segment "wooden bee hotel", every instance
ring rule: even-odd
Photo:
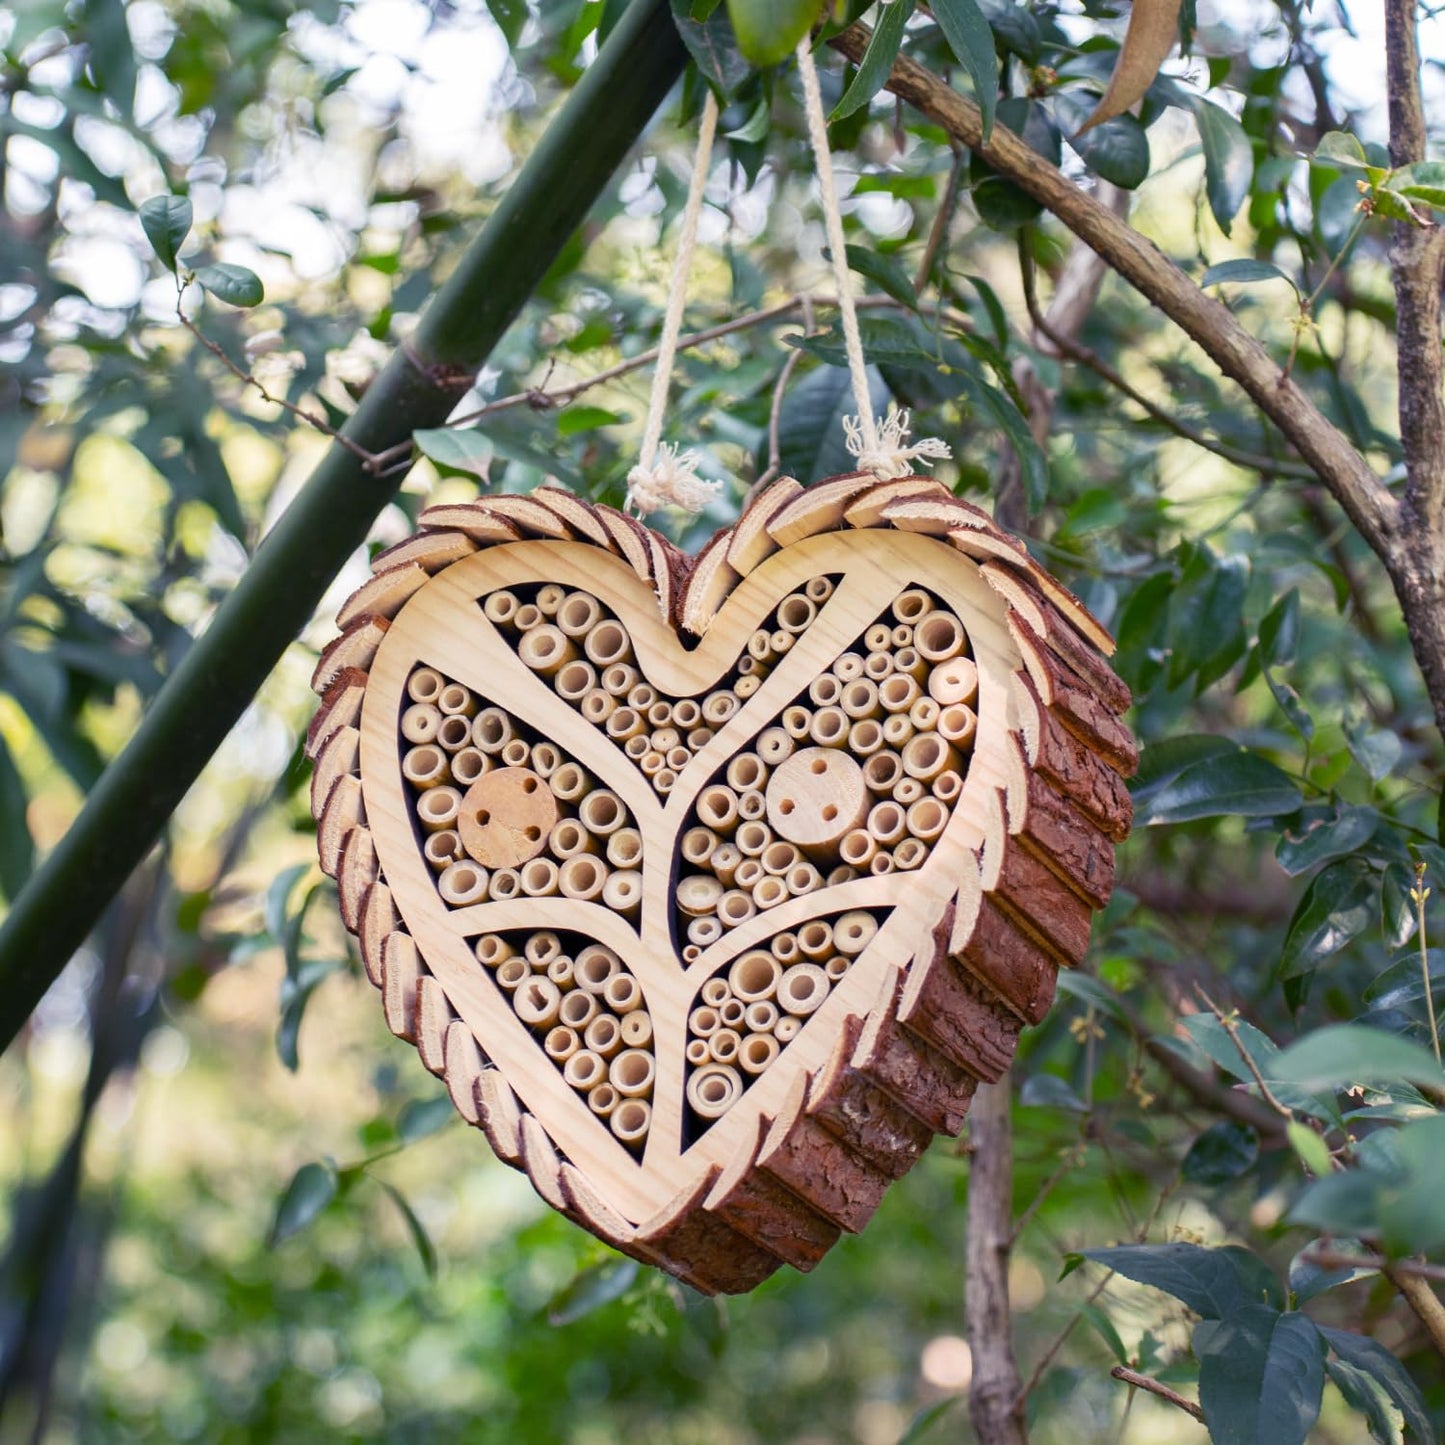
[[[1077,963],[1112,884],[1114,843],[1127,833],[1134,741],[1119,719],[1129,694],[1101,656],[1112,648],[1104,628],[985,514],[929,478],[858,474],[803,487],[780,480],[692,558],[634,519],[553,488],[429,509],[416,536],[376,558],[373,577],[350,598],[314,677],[323,700],[309,736],[320,853],[394,1033],[411,1042],[501,1159],[525,1172],[545,1201],[609,1243],[706,1291],[747,1291],[784,1263],[809,1270],[844,1231],[858,1231],[936,1133],[957,1134],[976,1086],[1008,1068],[1020,1029],[1046,1015],[1059,967]]]

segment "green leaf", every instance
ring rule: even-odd
[[[1379,783],[1395,769],[1402,755],[1402,745],[1399,735],[1391,729],[1374,729],[1361,726],[1347,726],[1345,730],[1346,741],[1351,754],[1369,776],[1372,782]]]
[[[912,281],[902,264],[894,257],[849,243],[845,248],[849,268],[871,281],[882,291],[913,310],[918,310],[918,297]]]
[[[1293,662],[1296,658],[1300,628],[1300,596],[1298,588],[1292,588],[1270,610],[1261,621],[1258,633],[1258,645],[1262,661],[1269,666],[1284,666]]]
[[[970,192],[975,208],[984,224],[995,230],[1012,231],[1041,214],[1043,206],[1031,196],[997,174],[977,152],[970,155],[969,174]],[[1019,96],[1000,101],[997,110],[997,121],[1012,130],[1043,157],[1057,166],[1061,158],[1061,140],[1058,130],[1043,107]]]
[[[418,430],[412,434],[415,445],[429,459],[445,467],[487,479],[495,451],[492,441],[480,431],[473,429],[460,430],[444,427]]]
[[[1365,846],[1375,834],[1381,816],[1373,809],[1340,803],[1303,810],[1299,824],[1293,824],[1282,832],[1276,848],[1276,857],[1281,867],[1292,876],[1297,876],[1328,860],[1352,855]]]
[[[770,128],[771,112],[768,95],[762,95],[745,123],[734,129],[724,133],[726,138],[750,145],[755,145],[764,140]]]
[[[307,1163],[294,1175],[280,1199],[268,1240],[268,1246],[272,1248],[309,1225],[336,1196],[339,1184],[336,1168],[330,1160]]]
[[[999,83],[999,68],[993,33],[977,0],[932,0],[932,12],[950,48],[968,71],[982,118],[982,143],[986,145],[990,140],[995,118]]]
[[[444,1093],[428,1099],[407,1101],[399,1113],[396,1127],[397,1137],[404,1143],[411,1144],[434,1134],[458,1118],[450,1094]]]
[[[1233,220],[1248,196],[1253,177],[1254,163],[1252,144],[1238,120],[1220,107],[1200,98],[1194,107],[1205,158],[1206,193],[1214,218],[1226,236],[1231,234]]]
[[[220,300],[237,307],[247,308],[260,305],[264,299],[264,289],[260,278],[247,268],[229,263],[217,263],[197,268],[193,274],[195,281]]]
[[[1333,166],[1364,169],[1369,164],[1362,144],[1352,133],[1331,130],[1324,135],[1317,146],[1312,159],[1316,162]]]
[[[1288,1281],[1290,1290],[1299,1302],[1303,1303],[1340,1285],[1376,1275],[1378,1271],[1373,1269],[1344,1267],[1325,1269],[1311,1260],[1311,1251],[1327,1243],[1336,1248],[1342,1243],[1337,1239],[1331,1240],[1315,1239],[1295,1255],[1290,1264]]]
[[[177,269],[179,251],[190,232],[193,221],[193,209],[189,198],[170,195],[161,195],[150,198],[142,204],[139,210],[139,218],[144,232],[155,254],[165,266],[173,272]]]
[[[1378,1381],[1401,1412],[1410,1430],[1423,1445],[1435,1439],[1434,1430],[1422,1396],[1413,1379],[1392,1353],[1373,1340],[1347,1331],[1321,1326],[1320,1331],[1334,1354],[1340,1359]]]
[[[1088,1106],[1063,1079],[1054,1074],[1040,1073],[1032,1075],[1024,1081],[1019,1097],[1020,1104],[1027,1107],[1057,1108],[1077,1113],[1088,1113]]]
[[[1253,1295],[1232,1252],[1181,1243],[1144,1245],[1128,1245],[1082,1251],[1083,1256],[1128,1278],[1166,1292],[1206,1319],[1221,1319],[1253,1305]]]
[[[528,8],[526,0],[486,0],[487,9],[506,40],[509,49],[515,49],[522,35],[528,16]]]
[[[427,1276],[434,1279],[437,1273],[438,1263],[436,1250],[428,1232],[404,1195],[393,1185],[383,1180],[376,1181],[397,1207],[420,1258]]]
[[[1391,1399],[1385,1387],[1369,1373],[1341,1360],[1331,1358],[1326,1361],[1326,1373],[1349,1405],[1364,1416],[1372,1439],[1385,1445],[1404,1445],[1404,1416]]]
[[[1124,189],[1134,190],[1148,177],[1150,165],[1150,150],[1146,129],[1136,117],[1126,113],[1104,121],[1093,127],[1082,130],[1090,108],[1087,101],[1077,92],[1064,91],[1055,97],[1055,114],[1072,148],[1096,175]]]
[[[694,64],[703,78],[722,100],[727,100],[753,73],[753,68],[742,54],[726,11],[719,7],[701,20],[693,18],[690,0],[671,0],[674,22]]]
[[[1363,1000],[1379,1009],[1400,1009],[1423,999],[1426,986],[1422,972],[1422,962],[1417,948],[1411,948],[1399,956],[1392,964],[1373,979],[1363,992]],[[1431,947],[1426,950],[1425,966],[1429,970],[1431,992],[1439,1004],[1445,985],[1445,947]]]
[[[1298,1084],[1307,1089],[1345,1088],[1359,1083],[1387,1089],[1393,1083],[1406,1082],[1428,1088],[1445,1089],[1445,1074],[1427,1049],[1401,1037],[1370,1027],[1341,1023],[1318,1029],[1280,1053],[1271,1066],[1270,1076]]]
[[[1328,1145],[1316,1131],[1297,1121],[1290,1121],[1286,1127],[1287,1138],[1291,1147],[1305,1168],[1316,1177],[1323,1177],[1331,1172],[1332,1164]]]
[[[621,1298],[635,1282],[640,1268],[636,1261],[626,1258],[607,1260],[584,1269],[547,1304],[546,1315],[548,1323],[555,1327],[568,1325]]]
[[[1211,1186],[1226,1184],[1244,1175],[1257,1161],[1259,1150],[1258,1136],[1252,1128],[1232,1120],[1225,1120],[1204,1131],[1194,1140],[1181,1165],[1181,1175],[1186,1182]]]
[[[728,10],[741,52],[752,65],[761,69],[777,65],[788,59],[823,14],[824,0],[727,0]]]
[[[0,737],[0,887],[7,899],[13,899],[24,885],[31,872],[34,862],[34,844],[27,822],[28,801],[24,784],[3,737]]]
[[[579,405],[566,408],[557,414],[557,427],[559,436],[565,438],[621,422],[623,418],[618,414],[602,407],[587,405]]]
[[[1285,280],[1298,293],[1298,288],[1292,277],[1278,266],[1271,263],[1248,258],[1237,258],[1210,265],[1200,279],[1199,285],[1203,288],[1221,284],[1248,284],[1272,280]]]
[[[1225,743],[1225,748],[1186,765],[1165,778],[1135,792],[1135,826],[1173,824],[1220,816],[1275,816],[1295,812],[1302,800],[1298,787],[1284,772],[1258,755]]]
[[[1281,1313],[1254,1303],[1218,1321],[1206,1320],[1194,1329],[1194,1351],[1200,1362],[1199,1398],[1214,1445],[1304,1445],[1320,1412],[1324,1378],[1325,1341],[1312,1321],[1298,1312]]]
[[[1329,864],[1311,882],[1292,917],[1278,966],[1278,977],[1287,978],[1312,971],[1325,959],[1365,932],[1373,923],[1379,877],[1369,865],[1356,857]]]
[[[856,411],[849,375],[845,366],[824,365],[793,384],[785,394],[779,420],[780,459],[783,472],[806,484],[851,470],[855,462],[846,450],[842,419]],[[868,369],[870,395],[876,414],[884,413],[891,395],[875,366]]]
[[[920,1410],[914,1415],[904,1433],[897,1441],[897,1445],[915,1445],[926,1438],[940,1421],[960,1404],[964,1397],[960,1395],[953,1395]]]
[[[851,83],[828,117],[830,123],[845,118],[867,104],[885,85],[902,42],[903,33],[915,7],[916,0],[896,0],[882,10],[870,41]]]
[[[1206,545],[1190,548],[1181,583],[1170,601],[1167,637],[1171,650],[1169,674],[1171,684],[1176,686],[1195,673],[1201,686],[1223,672],[1224,666],[1244,649],[1243,608],[1249,584],[1249,559],[1233,553],[1218,559]]]

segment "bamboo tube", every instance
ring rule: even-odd
[[[896,868],[895,860],[891,852],[879,851],[870,862],[869,871],[872,876],[883,876],[894,872]]]
[[[521,661],[534,671],[548,677],[553,677],[562,667],[576,656],[576,645],[557,627],[550,623],[543,623],[522,636],[517,645],[517,654]]]
[[[620,1023],[620,1033],[624,1048],[643,1048],[652,1041],[654,1032],[651,1016],[645,1009],[635,1009],[622,1016]]]
[[[755,694],[760,684],[760,678],[754,674],[750,676],[740,676],[734,685],[734,692],[739,700],[745,700]]]
[[[738,804],[739,819],[745,822],[753,822],[760,821],[766,817],[767,811],[765,795],[757,789],[749,789],[739,795]]]
[[[793,634],[783,629],[779,629],[772,632],[769,639],[771,648],[775,657],[781,656],[791,649],[795,639]]]
[[[795,742],[807,737],[811,726],[811,710],[796,703],[783,710],[780,719],[782,730]]]
[[[540,1028],[550,1028],[557,1020],[562,1000],[561,990],[543,975],[534,975],[513,992],[513,1007],[519,1019],[530,1026]]]
[[[777,1037],[768,1033],[754,1033],[744,1040],[740,1046],[738,1063],[748,1075],[756,1076],[764,1073],[780,1054],[781,1048]]]
[[[832,596],[834,589],[834,584],[828,576],[818,576],[808,580],[803,589],[806,596],[816,604],[820,605]]]
[[[894,672],[879,684],[878,696],[883,709],[890,714],[905,714],[921,694],[921,689],[917,680],[902,672]]]
[[[846,883],[854,881],[859,875],[859,869],[846,864],[840,864],[831,869],[825,881],[827,887],[839,887]]]
[[[540,609],[534,603],[522,603],[518,608],[513,620],[516,627],[525,633],[535,628],[543,623],[545,619]]]
[[[717,690],[707,695],[702,704],[702,717],[705,723],[716,729],[724,725],[737,710],[739,704],[737,696],[731,690]]]
[[[501,988],[510,993],[519,987],[533,976],[532,971],[524,958],[516,955],[502,961],[496,971],[496,981]]]
[[[434,742],[442,719],[440,708],[428,703],[414,703],[401,714],[400,733],[403,740],[414,745]]]
[[[544,970],[556,958],[564,954],[560,935],[551,930],[540,930],[528,936],[523,949],[524,956],[534,969]]]
[[[961,793],[963,784],[962,777],[957,771],[950,769],[938,774],[933,780],[932,789],[934,797],[945,804],[954,802]]]
[[[682,735],[678,729],[669,725],[653,728],[649,735],[650,745],[661,753],[666,754],[672,749],[681,745]]]
[[[689,941],[701,950],[718,941],[723,932],[723,925],[714,914],[713,916],[693,918],[687,925],[687,936]]]
[[[941,708],[937,726],[938,734],[962,752],[971,747],[977,728],[977,716],[972,709],[962,704],[952,704]]]
[[[651,685],[644,682],[637,682],[628,692],[626,700],[628,705],[645,716],[646,712],[657,700],[657,692]]]
[[[548,849],[557,860],[566,860],[576,855],[598,851],[598,842],[575,818],[563,818],[553,828],[548,837]]]
[[[471,726],[468,718],[457,715],[444,715],[437,728],[436,743],[449,753],[455,753],[469,744],[471,737]]]
[[[601,670],[599,674],[601,686],[610,695],[621,700],[638,683],[638,674],[635,668],[625,663],[618,662],[608,665],[598,664]]]
[[[863,645],[867,653],[881,652],[890,648],[892,641],[890,624],[883,622],[876,622],[866,629],[863,636]]]
[[[747,1007],[738,999],[729,995],[718,1008],[719,1016],[724,1028],[737,1030],[743,1025]]]
[[[920,867],[927,859],[929,852],[928,845],[918,838],[910,837],[901,841],[894,850],[893,856],[896,868],[901,871],[909,871]]]
[[[705,863],[722,835],[731,834],[737,825],[738,815],[738,797],[732,788],[721,784],[712,784],[702,790],[695,804],[696,815],[709,835],[706,852],[700,854],[695,848],[691,854],[687,850],[688,833],[684,835],[683,856],[693,863]]]
[[[430,833],[454,829],[463,796],[454,786],[441,785],[426,790],[418,798],[416,804],[416,815],[424,830]]]
[[[763,867],[766,872],[780,877],[801,860],[801,853],[795,845],[787,842],[779,841],[769,844],[759,856]]]
[[[885,747],[897,752],[902,749],[915,734],[913,723],[906,713],[888,715],[884,720],[882,730]]]
[[[567,595],[565,588],[555,583],[548,583],[539,588],[535,600],[538,610],[546,617],[556,617]]]
[[[906,817],[907,829],[911,836],[926,843],[931,842],[941,835],[948,821],[948,810],[933,797],[924,797],[913,803],[908,809]]]
[[[790,634],[799,634],[811,626],[817,615],[817,605],[802,592],[795,592],[784,598],[777,608],[776,618],[779,628]]]
[[[562,1025],[556,1025],[547,1032],[543,1044],[544,1050],[555,1063],[563,1064],[577,1052],[582,1045],[575,1029]]]
[[[414,703],[435,704],[446,683],[440,672],[430,667],[418,667],[409,676],[407,684],[407,695]]]
[[[623,624],[612,619],[604,619],[591,629],[584,639],[584,649],[588,658],[599,668],[609,668],[618,664],[625,664],[632,654],[631,640]],[[610,692],[612,687],[604,682]]]
[[[843,684],[830,673],[824,673],[814,679],[809,686],[809,699],[816,706],[832,706],[837,704],[841,694]]]
[[[625,1099],[620,1102],[609,1118],[609,1123],[614,1136],[626,1146],[644,1141],[650,1127],[651,1117],[651,1107],[648,1102],[638,1099]]]
[[[742,954],[735,960],[728,973],[728,983],[733,995],[746,1004],[771,999],[775,994],[783,973],[782,967],[771,953],[756,949]]]
[[[930,670],[929,665],[918,653],[912,645],[898,648],[894,655],[894,673],[908,676],[921,684],[925,682]]]
[[[791,966],[783,974],[778,985],[776,997],[780,1010],[796,1017],[808,1016],[818,1009],[828,996],[829,986],[826,974],[816,964],[800,963]]]
[[[879,752],[869,758],[863,768],[864,781],[869,789],[880,794],[889,792],[902,774],[902,764],[897,755],[890,752]]]
[[[474,955],[481,964],[489,969],[497,967],[507,960],[515,956],[515,950],[505,939],[494,933],[480,937],[474,947]]]
[[[549,779],[562,764],[563,756],[561,752],[553,743],[546,741],[539,741],[532,746],[530,757],[531,768],[543,779]]]
[[[680,852],[683,860],[698,867],[708,863],[719,844],[719,835],[707,826],[698,826],[685,830],[680,842]],[[704,794],[699,797],[699,804],[706,793],[711,790],[705,790]]]
[[[442,714],[448,716],[457,716],[469,719],[475,715],[478,709],[478,702],[469,689],[458,683],[448,683],[437,697],[437,706]]]
[[[671,726],[673,719],[673,707],[667,700],[658,700],[649,705],[646,711],[647,720],[651,728],[659,729]]]
[[[785,1015],[780,1018],[771,1037],[781,1046],[789,1042],[795,1037],[802,1027],[801,1020],[795,1017]]]
[[[713,1008],[719,1008],[732,996],[726,978],[719,976],[715,976],[704,982],[699,995],[704,1004]]]
[[[834,663],[831,670],[834,676],[844,685],[861,677],[864,665],[862,657],[855,653],[848,652],[839,656]]]
[[[926,785],[916,778],[903,777],[894,788],[892,794],[893,801],[906,808],[911,806],[926,795]]]
[[[854,722],[848,731],[847,750],[856,758],[867,758],[882,750],[885,742],[883,727],[876,718],[868,717]]]
[[[558,867],[551,859],[536,857],[526,862],[519,870],[522,892],[528,897],[543,897],[555,895],[558,890]]]
[[[512,737],[501,749],[500,758],[503,765],[510,768],[526,768],[531,759],[531,748],[521,737]]]
[[[765,766],[771,769],[777,767],[791,755],[794,749],[794,739],[783,727],[773,726],[762,731],[756,740],[755,747],[757,754]]]
[[[616,831],[607,839],[606,850],[607,861],[612,868],[626,870],[639,868],[642,862],[643,846],[641,834],[637,828],[625,827]]]
[[[488,595],[483,602],[483,612],[487,619],[495,624],[502,625],[513,624],[520,605],[517,595],[509,590],[499,590]]]
[[[675,887],[674,900],[679,911],[690,918],[714,915],[724,890],[721,880],[705,874],[696,874],[681,879]]]
[[[746,645],[747,656],[759,663],[765,663],[770,659],[772,651],[771,634],[765,627],[757,630],[750,636]]]
[[[861,910],[855,910],[843,914],[834,921],[834,944],[838,952],[851,957],[859,955],[872,940],[878,931],[878,923],[871,913]]]
[[[725,1028],[717,1031],[708,1041],[710,1058],[717,1064],[730,1065],[736,1062],[742,1038],[735,1029]]]
[[[588,1108],[597,1118],[608,1119],[613,1114],[620,1101],[617,1092],[610,1083],[604,1082],[593,1085],[586,1093]]]
[[[881,847],[890,847],[906,834],[906,815],[904,809],[891,800],[883,800],[874,805],[868,815],[865,826]]]
[[[919,732],[930,732],[934,730],[941,710],[938,704],[931,698],[924,696],[916,700],[909,711],[909,717]]]
[[[609,1059],[621,1049],[620,1027],[616,1018],[609,1014],[599,1012],[588,1024],[583,1035],[586,1048],[605,1059]]]
[[[812,920],[799,929],[797,935],[799,951],[804,960],[815,963],[829,956],[833,951],[832,926],[825,920]]]
[[[690,1012],[688,1023],[690,1032],[695,1036],[705,1038],[709,1037],[721,1027],[721,1020],[715,1008],[709,1005],[703,1005]]]
[[[649,740],[644,734],[629,740],[625,751],[639,766],[644,775],[650,778],[663,769],[666,763],[663,755],[651,747]]]
[[[713,852],[711,862],[712,870],[728,888],[732,886],[736,869],[743,860],[742,852],[731,842],[723,842]]]
[[[685,1055],[687,1063],[695,1067],[705,1064],[711,1059],[707,1040],[700,1038],[694,1038],[689,1041],[685,1050]]]
[[[779,1013],[776,1005],[770,1000],[757,1000],[745,1006],[744,1013],[744,1024],[747,1030],[754,1033],[767,1033],[772,1031],[778,1021]]]
[[[836,984],[845,976],[851,966],[851,960],[843,955],[833,955],[822,965],[830,983]]]
[[[495,901],[505,901],[519,896],[521,889],[520,875],[515,868],[499,868],[492,871],[490,883],[490,897]]]
[[[719,901],[717,915],[724,928],[733,928],[744,922],[757,911],[750,893],[739,889],[733,889],[726,892]]]
[[[566,760],[557,769],[548,780],[552,793],[559,801],[574,802],[581,798],[588,788],[588,778],[578,764]]]
[[[695,1113],[705,1119],[718,1119],[735,1103],[742,1093],[742,1084],[737,1070],[728,1065],[708,1064],[693,1073],[687,1084],[686,1096]]]
[[[868,653],[864,662],[864,676],[878,685],[896,671],[892,652],[877,651]]]
[[[563,699],[576,705],[580,704],[589,692],[597,688],[597,672],[591,664],[581,659],[573,659],[557,670],[554,680],[554,689]]]
[[[403,777],[419,790],[425,790],[447,783],[451,776],[446,753],[434,744],[425,744],[409,749],[402,757],[401,769]]]
[[[562,999],[559,1006],[559,1016],[562,1023],[576,1030],[583,1030],[599,1012],[600,1007],[598,995],[579,987],[568,992]],[[574,982],[577,982],[577,964],[574,960]]]
[[[564,1077],[567,1083],[580,1092],[586,1092],[606,1080],[606,1065],[602,1058],[589,1049],[583,1048],[571,1055],[564,1065]]]
[[[702,710],[698,702],[691,698],[682,698],[672,703],[672,724],[683,731],[699,726],[702,720]]]
[[[936,664],[959,655],[966,648],[967,638],[960,621],[950,613],[936,609],[915,621],[913,646],[925,661]]]
[[[655,1059],[651,1053],[639,1048],[622,1049],[612,1060],[608,1072],[608,1080],[623,1098],[641,1098],[651,1093],[656,1077]]]
[[[841,709],[852,720],[876,717],[881,712],[877,684],[865,677],[860,677],[843,686],[839,702]]]
[[[619,742],[625,742],[639,736],[645,736],[646,730],[645,720],[639,712],[630,706],[619,706],[606,718],[605,729],[608,736]]]
[[[735,844],[746,857],[760,857],[773,840],[773,834],[767,824],[759,820],[753,820],[740,825],[734,836]]]
[[[865,868],[870,864],[878,849],[878,842],[866,828],[856,828],[848,832],[841,841],[839,847],[839,855],[845,864],[853,868]]]
[[[667,768],[675,773],[679,773],[691,763],[692,755],[688,749],[679,744],[667,750],[665,754],[665,761]]]
[[[595,901],[601,897],[608,875],[605,863],[598,858],[584,853],[575,855],[565,860],[558,871],[557,886],[564,897],[581,901]]]
[[[488,896],[489,874],[468,858],[451,863],[437,878],[438,893],[450,907],[464,907],[485,901]]]
[[[734,887],[750,892],[765,874],[759,857],[742,857],[734,873]]]
[[[611,949],[599,944],[591,944],[580,950],[576,958],[576,977],[579,988],[589,993],[601,993],[609,979],[621,971],[621,960]]]
[[[423,845],[423,856],[434,871],[441,872],[464,855],[459,836],[454,829],[443,829],[429,835]]]
[[[764,786],[769,775],[768,771],[756,753],[742,752],[732,758],[728,765],[726,773],[728,786],[738,793],[752,789],[759,789]]]
[[[584,795],[579,804],[579,816],[584,826],[599,836],[610,836],[627,822],[627,810],[617,794],[607,789],[596,789]]]
[[[753,887],[752,896],[760,911],[777,906],[785,901],[791,896],[785,882],[780,878],[769,875],[762,877]]]
[[[764,664],[760,663],[758,659],[745,652],[739,659],[736,665],[736,670],[740,677],[756,674],[764,669]]]
[[[583,696],[578,704],[582,716],[589,722],[597,726],[602,726],[617,708],[617,700],[601,688],[593,688]],[[577,665],[569,663],[569,667]]]
[[[601,607],[596,598],[582,591],[575,591],[566,595],[556,613],[557,624],[568,637],[574,639],[585,638],[601,621]]]
[[[785,966],[798,961],[801,955],[796,935],[788,930],[774,936],[770,941],[768,947],[772,956]]]
[[[699,752],[710,743],[715,735],[713,729],[706,727],[692,728],[685,736],[685,745],[694,753]]]
[[[640,877],[636,872],[608,872],[602,891],[602,904],[616,912],[630,916],[639,908],[642,900],[642,885]]]
[[[789,869],[783,880],[791,896],[802,896],[821,887],[823,879],[819,869],[811,862],[805,860],[796,864]]]
[[[846,746],[850,721],[839,706],[823,706],[814,713],[810,733],[812,741],[816,746],[839,748]]]
[[[948,743],[937,733],[919,733],[902,750],[901,759],[904,772],[909,776],[927,782],[952,765],[953,755]]]
[[[977,698],[978,684],[978,671],[976,663],[966,656],[955,656],[933,666],[928,678],[928,694],[943,707],[955,704],[970,704]]]
[[[901,592],[894,601],[890,610],[895,621],[901,624],[915,625],[918,621],[935,607],[934,600],[928,592],[921,588],[913,587]]]
[[[469,787],[492,769],[492,759],[475,747],[469,746],[459,750],[452,756],[451,763],[452,774],[455,782],[464,787]]]
[[[510,717],[502,708],[490,707],[478,713],[472,722],[472,737],[475,744],[482,752],[490,755],[499,754],[505,745],[513,736],[513,729]]]

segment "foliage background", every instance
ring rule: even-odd
[[[844,1241],[817,1271],[718,1306],[623,1265],[556,1218],[461,1128],[383,1021],[316,881],[297,743],[310,707],[305,681],[336,604],[365,573],[359,555],[178,814],[168,836],[0,1066],[0,1159],[10,1240],[0,1266],[0,1436],[52,1440],[862,1441],[968,1437],[963,1302],[966,1149],[943,1141],[893,1190],[864,1239]],[[1027,1036],[1017,1068],[1014,1323],[1035,1439],[1198,1440],[1189,1417],[1108,1377],[1118,1359],[1192,1394],[1199,1374],[1183,1305],[1073,1257],[1116,1240],[1244,1245],[1299,1291],[1309,1271],[1291,1262],[1323,1228],[1410,1255],[1445,1244],[1439,1161],[1399,1166],[1418,1209],[1392,1233],[1380,1197],[1300,1207],[1318,1146],[1236,1117],[1250,1078],[1218,1021],[1236,1009],[1281,1044],[1346,1018],[1429,1043],[1420,952],[1435,990],[1445,965],[1408,898],[1420,862],[1438,894],[1440,745],[1388,584],[1339,512],[1252,408],[1120,281],[1107,278],[1078,335],[1167,416],[1230,449],[1230,461],[1181,437],[1086,367],[1061,364],[1029,323],[1019,257],[1038,270],[1045,301],[1072,242],[951,151],[942,133],[880,94],[834,126],[865,286],[908,296],[942,209],[947,237],[918,286],[925,303],[868,310],[875,385],[956,447],[945,479],[986,502],[1019,476],[1034,544],[1116,631],[1145,749],[1140,829],[1121,854],[1121,888],[1050,1020]],[[460,4],[37,0],[9,16],[0,81],[0,800],[0,886],[12,897],[327,443],[239,382],[177,319],[176,281],[150,255],[135,211],[156,193],[187,194],[197,221],[184,261],[246,265],[265,280],[265,304],[243,312],[187,289],[185,315],[264,385],[338,425],[511,177],[618,8],[573,0]],[[1113,62],[1123,22],[1105,3],[989,7],[1009,94],[1033,100],[1034,138],[1086,186],[1131,180],[1130,220],[1195,277],[1233,257],[1277,265],[1312,302],[1312,326],[1281,279],[1228,285],[1228,303],[1386,476],[1399,474],[1386,225],[1358,213],[1357,169],[1308,159],[1328,131],[1383,140],[1383,88],[1372,16],[1270,3],[1199,9],[1192,51],[1146,101],[1148,179],[1127,123],[1087,166],[1043,120],[1071,131]],[[473,402],[568,385],[638,354],[656,336],[697,81],[678,92],[484,372]],[[830,286],[793,73],[736,72],[688,320],[701,327]],[[528,489],[546,476],[618,504],[650,377],[644,368],[558,407],[507,406],[474,431],[433,438],[373,543],[398,539],[425,500]],[[796,313],[683,354],[670,427],[730,489],[684,541],[728,521],[767,457],[773,389],[801,327]],[[1374,1272],[1309,1301],[1314,1320],[1368,1335],[1405,1362],[1438,1420],[1445,1417],[1443,1365],[1388,1282]],[[840,376],[825,338],[796,367],[779,416],[782,466],[807,482],[840,469]],[[1429,1097],[1398,1083],[1350,1121],[1356,1138],[1435,1118]],[[1332,1385],[1311,1439],[1357,1441],[1363,1423]],[[1327,1111],[1314,1137],[1367,1179],[1391,1161],[1351,1154]],[[956,70],[938,30],[919,17],[907,51]],[[1439,96],[1445,47],[1426,26],[1426,98]],[[1369,1428],[1390,1439],[1399,1405],[1376,1392]],[[1012,407],[1052,405],[1041,448]],[[1238,757],[1257,758],[1264,795],[1238,790]],[[846,84],[837,58],[823,64],[831,102]]]

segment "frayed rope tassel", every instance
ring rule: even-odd
[[[722,482],[704,479],[695,474],[700,459],[695,451],[680,452],[676,445],[661,442],[651,466],[636,465],[629,471],[625,510],[639,516],[667,507],[678,508],[693,514],[699,513],[720,495]]]
[[[911,431],[910,412],[901,408],[876,421],[876,443],[869,445],[862,419],[856,415],[843,418],[847,451],[856,459],[858,471],[870,472],[881,479],[905,477],[915,470],[910,462],[921,462],[925,465],[951,458],[951,450],[945,442],[935,437],[924,438],[910,446],[907,441]]]

